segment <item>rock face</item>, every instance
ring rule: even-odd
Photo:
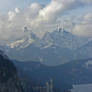
[[[7,56],[5,55],[4,54],[1,50],[0,52],[0,92],[22,92],[22,89],[20,85],[18,80],[17,75],[16,69],[13,63],[9,60]]]

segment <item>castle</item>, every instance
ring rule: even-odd
[[[51,78],[48,83],[47,81],[45,85],[45,86],[42,87],[40,86],[33,88],[33,91],[36,92],[53,92],[53,80]]]

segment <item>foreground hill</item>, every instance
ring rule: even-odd
[[[16,69],[14,65],[2,51],[0,51],[0,92],[23,92],[21,87],[19,83],[19,81],[17,75]]]

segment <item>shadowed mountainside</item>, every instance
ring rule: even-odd
[[[23,92],[22,89],[22,87],[20,85],[17,74],[16,68],[12,62],[11,63],[11,59],[10,61],[7,56],[1,51],[0,52],[0,92]]]

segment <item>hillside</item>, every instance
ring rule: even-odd
[[[2,51],[0,51],[0,92],[23,92],[18,79],[16,68],[14,65]]]

